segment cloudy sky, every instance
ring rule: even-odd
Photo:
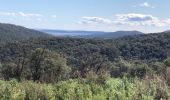
[[[106,31],[129,30],[138,30],[144,32],[157,32],[166,30],[170,30],[170,12],[169,14],[170,8],[170,0],[0,0],[0,23],[10,23],[24,26],[29,28],[46,29],[55,29],[78,30],[85,30],[102,31]]]

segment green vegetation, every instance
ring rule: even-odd
[[[170,33],[162,33],[160,34],[155,34],[131,36],[115,39],[106,40],[69,38],[47,37],[49,38],[42,37],[23,40],[19,39],[15,41],[5,41],[1,42],[0,49],[0,99],[5,100],[75,100],[170,100]],[[9,35],[13,33],[9,33]]]
[[[151,80],[144,79],[146,80],[132,79],[127,79],[125,78],[121,79],[117,78],[117,79],[112,78],[108,78],[105,82],[105,84],[98,84],[87,79],[82,79],[80,80],[76,79],[72,80],[72,79],[66,81],[62,81],[55,84],[46,84],[34,83],[30,81],[27,81],[18,83],[17,81],[13,80],[5,82],[6,81],[0,81],[0,89],[1,87],[0,95],[0,99],[7,100],[59,100],[109,100],[162,100],[168,100],[169,96],[170,96],[168,87],[161,81],[160,82],[158,78]]]

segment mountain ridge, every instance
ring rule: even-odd
[[[106,39],[116,38],[120,37],[132,35],[144,34],[144,33],[137,31],[121,31],[111,32],[95,31],[78,31],[70,30],[72,31],[68,30],[50,30],[47,29],[43,30],[38,30],[40,31],[51,34],[55,36],[65,37],[69,37],[84,38],[98,38],[103,39],[101,38]]]
[[[31,38],[46,37],[50,37],[53,36],[46,33],[37,31],[37,30],[30,29],[22,26],[12,24],[4,23],[0,23],[0,43],[4,42],[8,42],[13,41],[27,39]]]

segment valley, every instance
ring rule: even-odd
[[[0,79],[1,77],[0,86],[0,99],[4,99],[9,98],[9,100],[37,100],[35,99],[46,100],[74,100],[75,98],[78,100],[128,100],[162,100],[160,99],[168,100],[169,96],[169,79],[170,53],[170,32],[155,33],[149,34],[141,34],[130,32],[122,32],[131,35],[127,35],[119,37],[110,37],[108,38],[102,35],[112,33],[103,33],[98,35],[95,31],[95,38],[85,38],[73,36],[69,37],[64,37],[56,36],[43,32],[37,31],[23,27],[10,24],[0,24]],[[119,32],[117,34],[122,35]]]

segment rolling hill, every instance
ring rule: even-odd
[[[51,35],[45,33],[30,29],[24,27],[11,24],[8,24],[0,23],[0,43],[13,41],[18,40],[24,40],[32,38],[45,37],[51,37]]]
[[[32,30],[19,26],[7,24],[0,24],[0,39],[2,42],[7,41],[18,40],[22,41],[20,43],[16,42],[11,43],[7,44],[0,47],[0,52],[2,52],[0,57],[5,59],[4,56],[9,56],[12,58],[11,54],[14,54],[15,50],[17,50],[17,49],[16,45],[21,46],[26,44],[27,45],[28,45],[27,51],[36,49],[34,48],[39,48],[44,47],[52,50],[61,52],[67,55],[68,59],[75,64],[76,63],[72,61],[79,61],[80,59],[82,60],[85,58],[82,56],[87,56],[88,54],[89,58],[93,53],[99,55],[103,58],[109,59],[111,61],[115,58],[121,56],[126,59],[150,60],[155,59],[165,59],[170,56],[170,33],[168,32],[149,34],[143,34],[139,32],[135,31],[128,31],[130,32],[121,31],[110,33],[109,32],[104,34],[99,32],[97,36],[88,35],[92,37],[83,37],[86,39],[72,38],[55,37],[51,38],[39,38],[40,37],[48,37],[52,36],[47,34],[33,30]],[[112,39],[116,35],[112,35],[115,34],[120,38]],[[93,38],[97,38],[101,38],[103,39],[90,39]],[[40,39],[29,39],[31,38],[38,38]],[[12,53],[9,52],[12,52],[7,50],[9,50],[13,50]],[[124,37],[121,37],[123,33]],[[64,34],[64,31],[60,31],[63,32]]]

